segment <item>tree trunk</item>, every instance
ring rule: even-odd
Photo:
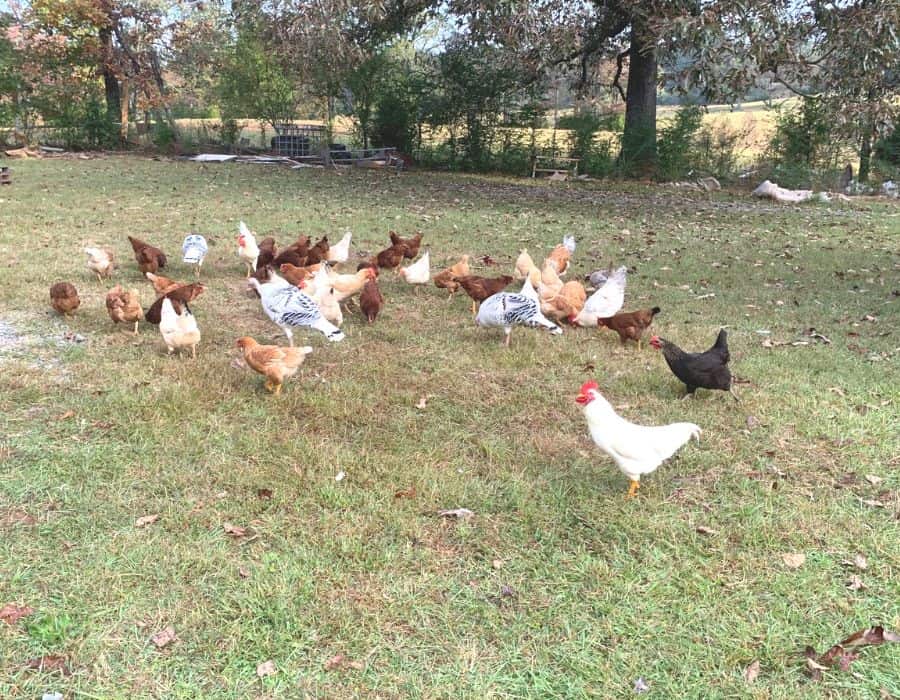
[[[657,60],[656,51],[651,40],[647,38],[647,32],[639,26],[633,26],[629,54],[629,70],[626,94],[626,107],[625,122],[620,161],[629,174],[646,177],[654,173],[656,165],[656,116]]]
[[[104,28],[99,31],[99,36],[103,49],[103,57],[102,75],[104,83],[106,105],[108,118],[114,123],[119,122],[121,115],[121,95],[119,82],[115,74],[109,67],[109,58],[112,54],[112,30],[109,28]]]
[[[124,97],[121,101],[120,120],[120,142],[124,146],[127,142],[129,122],[130,97],[128,80],[124,79],[121,85],[121,91]]]
[[[863,131],[862,138],[859,150],[859,160],[858,183],[868,183],[871,165],[872,141],[872,131],[867,124]]]

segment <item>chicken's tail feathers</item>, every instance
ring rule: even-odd
[[[568,250],[570,254],[574,253],[576,249],[576,242],[574,236],[570,235],[568,236],[564,236],[562,243],[564,247]]]
[[[328,340],[332,342],[338,342],[344,339],[345,337],[344,333],[337,327],[323,317],[320,316],[312,325],[312,327],[325,335]]]
[[[699,443],[701,438],[702,430],[700,427],[695,424],[690,424],[692,427],[691,433],[691,437],[695,439]]]
[[[245,223],[244,221],[239,221],[239,231],[241,235],[246,236],[251,235],[251,231]]]
[[[661,312],[661,308],[657,306],[656,306],[651,309],[651,315],[654,317]]]
[[[714,346],[715,348],[727,350],[727,332],[725,328],[721,328],[719,332],[716,339]]]

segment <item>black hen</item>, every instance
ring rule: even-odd
[[[721,329],[713,346],[707,351],[700,353],[687,353],[676,345],[657,336],[653,336],[650,342],[653,347],[662,350],[664,358],[673,374],[686,385],[687,396],[693,395],[697,388],[729,391],[735,399],[739,400],[733,389],[731,372],[727,366],[730,359],[726,331]]]

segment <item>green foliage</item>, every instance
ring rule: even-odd
[[[405,153],[411,152],[415,127],[414,113],[407,97],[401,90],[395,87],[387,89],[379,94],[377,98],[372,126],[373,145],[384,146],[392,146]]]
[[[820,162],[832,136],[831,130],[832,118],[825,103],[819,100],[804,98],[797,107],[780,112],[776,121],[776,129],[772,139],[771,148],[777,163],[782,163],[812,166]]]
[[[163,120],[158,120],[154,126],[152,137],[152,141],[157,148],[164,150],[170,150],[176,143],[178,136],[171,126]]]
[[[658,177],[663,180],[674,180],[686,177],[694,166],[694,161],[696,138],[702,124],[703,110],[695,105],[687,105],[679,108],[671,121],[660,129],[657,145],[658,169]]]
[[[900,128],[894,128],[888,135],[878,140],[875,145],[874,152],[876,159],[882,163],[894,166],[900,166]]]
[[[584,110],[565,117],[566,128],[570,130],[569,136],[571,157],[583,159],[588,158],[593,151],[595,136],[600,127],[602,120],[599,115],[591,111]]]
[[[68,641],[73,635],[75,628],[75,623],[68,614],[63,612],[58,614],[46,614],[28,619],[25,626],[28,635],[44,649],[54,649]]]
[[[218,91],[223,118],[258,118],[272,125],[291,120],[295,117],[300,96],[293,82],[271,54],[260,39],[248,32],[240,35],[235,43],[228,50],[220,68]]]
[[[48,120],[48,125],[53,127],[57,138],[67,149],[74,150],[114,149],[119,143],[119,127],[108,115],[105,104],[98,98],[92,97],[82,102],[72,101],[63,104],[55,116]]]

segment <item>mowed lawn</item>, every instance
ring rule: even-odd
[[[422,173],[332,172],[111,157],[15,162],[12,186],[0,190],[0,600],[34,610],[13,624],[0,623],[0,698],[30,698],[55,689],[69,698],[629,698],[642,678],[650,698],[900,698],[900,643],[866,648],[848,671],[830,670],[816,683],[804,673],[803,647],[826,648],[872,623],[900,629],[900,386],[898,324],[900,207],[871,201],[787,207],[753,200],[745,193],[700,194],[667,188],[601,182],[566,184]],[[690,350],[706,349],[726,324],[742,402],[705,391],[689,402],[657,350],[622,346],[611,331],[567,329],[563,336],[516,328],[509,351],[501,348],[502,331],[475,328],[465,295],[451,300],[432,286],[414,291],[388,273],[381,276],[387,307],[373,326],[349,313],[341,344],[304,332],[296,340],[316,348],[278,398],[265,393],[260,376],[236,365],[235,338],[249,333],[264,342],[286,342],[246,289],[235,242],[238,220],[280,241],[353,231],[353,251],[379,251],[392,228],[404,236],[421,229],[437,267],[463,254],[490,255],[499,267],[473,266],[480,275],[507,273],[522,246],[538,259],[569,232],[578,238],[572,277],[609,264],[630,266],[625,308],[663,307],[652,330]],[[137,287],[146,308],[154,294],[137,270],[125,235],[133,233],[170,253],[170,276],[188,279],[179,245],[190,230],[205,234],[212,245],[202,276],[208,291],[192,305],[203,333],[198,359],[167,356],[157,329],[143,323],[137,339],[108,319],[103,297],[113,282]],[[626,502],[627,480],[592,443],[574,396],[591,377],[624,417],[647,424],[687,420],[700,424],[704,434],[646,480],[638,498]],[[121,265],[109,285],[88,275],[80,248],[90,242],[113,247]],[[61,279],[77,285],[83,306],[66,322],[49,309],[48,288]],[[40,656],[63,657],[71,675],[25,668]],[[150,637],[171,625],[178,638],[159,650]],[[475,516],[461,522],[437,513],[467,507]],[[260,679],[256,667],[268,660],[276,671]],[[751,683],[744,673],[756,661],[760,672]]]

